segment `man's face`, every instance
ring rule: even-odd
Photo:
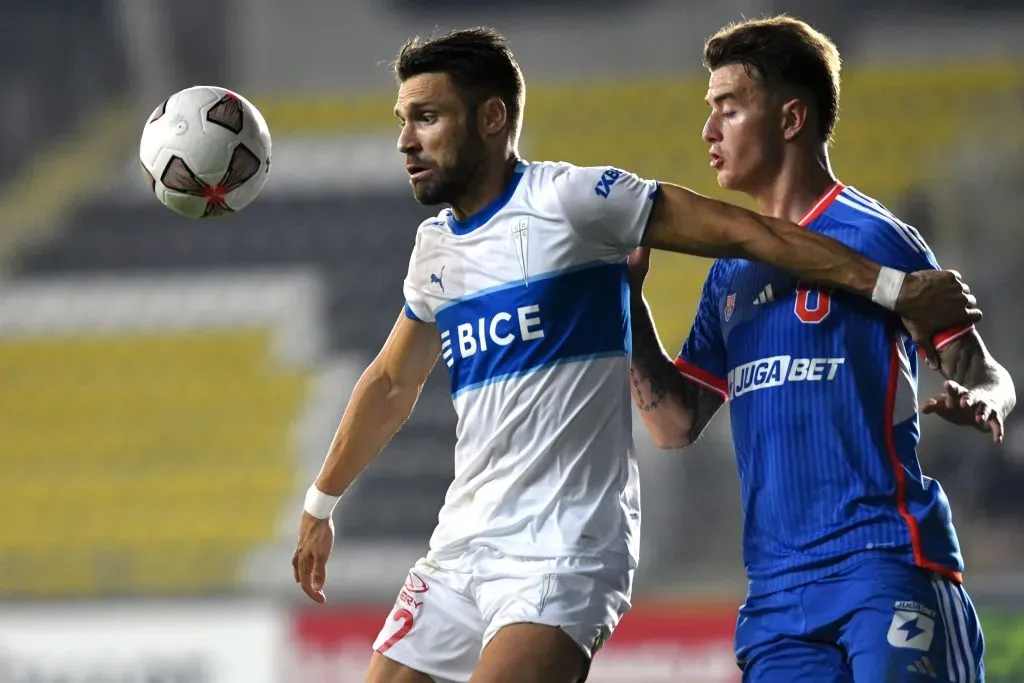
[[[476,126],[475,112],[471,112],[446,73],[427,73],[408,78],[400,85],[395,112],[402,125],[397,149],[406,156],[406,166],[415,197],[421,204],[428,205],[453,202],[467,192],[486,156],[486,148]]]
[[[762,88],[748,74],[742,64],[728,64],[711,72],[706,100],[711,110],[703,131],[703,139],[709,144],[710,164],[716,171],[719,185],[726,189],[742,191],[749,190],[770,179],[780,160],[782,145],[780,114],[769,106],[769,99]]]

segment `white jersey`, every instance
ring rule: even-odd
[[[455,558],[473,548],[488,547],[507,555],[525,557],[595,556],[621,552],[636,566],[640,516],[638,474],[633,445],[629,370],[631,342],[626,256],[641,241],[656,195],[657,183],[614,168],[583,168],[564,163],[521,163],[504,195],[474,216],[458,222],[448,209],[420,225],[404,288],[407,316],[437,325],[458,417],[455,474],[430,543],[430,558]]]

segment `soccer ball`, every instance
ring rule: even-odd
[[[238,211],[253,201],[262,189],[268,177],[271,158],[271,140],[268,127],[262,115],[249,101],[237,94],[222,88],[210,86],[196,86],[175,93],[157,107],[144,125],[139,152],[144,175],[151,189],[162,203],[182,215],[191,218],[215,217]]]

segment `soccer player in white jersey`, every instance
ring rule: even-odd
[[[426,556],[412,568],[375,643],[368,683],[572,683],[585,680],[591,658],[629,608],[633,573],[638,557],[640,507],[631,431],[628,254],[639,245],[709,256],[730,256],[762,260],[808,280],[842,288],[896,310],[923,340],[937,330],[981,317],[955,272],[903,273],[878,266],[835,241],[799,227],[609,167],[583,168],[564,163],[524,163],[516,152],[525,98],[521,71],[501,36],[485,28],[405,44],[397,58],[399,140],[415,197],[424,205],[449,204],[450,208],[419,225],[404,287],[406,304],[382,350],[357,383],[319,476],[308,492],[293,563],[295,579],[313,600],[324,603],[325,566],[335,537],[330,516],[339,497],[409,417],[422,386],[439,356],[448,370],[458,418],[455,473]]]

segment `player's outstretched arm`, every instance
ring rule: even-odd
[[[649,247],[709,257],[758,260],[788,271],[801,279],[846,290],[877,302],[896,312],[909,322],[908,328],[916,341],[934,358],[931,338],[938,332],[982,318],[976,302],[955,271],[922,271],[906,274],[884,268],[837,241],[782,219],[764,216],[743,208],[712,199],[675,185],[662,183],[642,244]]]
[[[724,401],[719,395],[686,380],[666,353],[660,341],[648,306],[642,292],[643,281],[649,267],[649,250],[640,247],[630,255],[632,354],[630,373],[632,398],[655,445],[664,449],[676,449],[688,446],[697,439]]]
[[[292,561],[295,580],[312,599],[321,603],[326,602],[323,591],[327,560],[333,544],[333,526],[331,514],[338,499],[366,467],[381,451],[411,414],[423,386],[440,353],[440,341],[435,325],[412,320],[402,313],[381,350],[356,383],[319,475],[307,495],[299,531],[298,543]]]
[[[992,357],[978,333],[973,328],[941,348],[939,352],[943,373],[946,377],[945,394],[930,399],[923,404],[922,413],[935,414],[955,424],[972,425],[982,431],[990,431],[994,442],[1001,443],[1003,439],[1005,419],[1015,406],[1016,399],[1014,383],[1007,370]]]

